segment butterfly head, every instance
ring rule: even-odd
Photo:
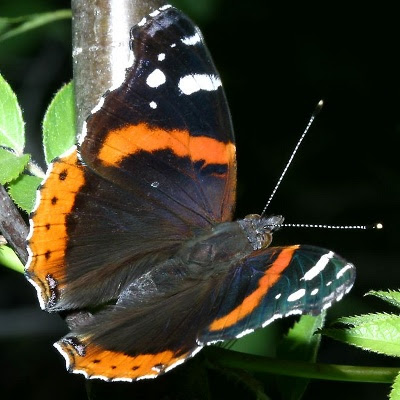
[[[243,219],[238,221],[242,229],[245,231],[246,235],[254,250],[262,249],[268,247],[272,241],[272,235],[274,231],[278,230],[283,223],[284,219],[281,215],[277,215],[265,217],[261,217],[260,215],[256,214],[249,214]]]

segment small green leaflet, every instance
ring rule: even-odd
[[[0,147],[0,184],[4,185],[5,184],[17,178],[24,170],[26,166],[30,159],[30,157],[27,153],[20,156],[18,156],[11,152]]]
[[[391,356],[400,357],[400,316],[394,314],[383,313],[369,314],[357,316],[341,318],[335,322],[347,325],[344,329],[334,328],[323,329],[322,333],[332,338],[363,349],[374,352]]]
[[[75,120],[74,99],[73,84],[69,83],[61,88],[52,101],[48,108],[43,121],[43,136],[45,157],[48,163],[71,147],[75,142]],[[0,182],[8,182],[8,192],[15,203],[22,209],[28,213],[32,210],[35,201],[37,188],[41,182],[43,178],[33,175],[21,174],[29,159],[29,155],[23,155],[19,157],[1,148],[0,151],[0,166],[9,164],[9,168],[2,169],[0,173]],[[29,171],[34,172],[33,163]]]
[[[360,348],[378,353],[396,357],[400,357],[400,315],[392,313],[375,313],[341,318],[336,321],[336,323],[347,325],[345,328],[335,328],[323,329],[322,333],[332,338]],[[370,291],[366,295],[373,295],[399,308],[400,306],[400,291]]]
[[[19,178],[10,183],[8,192],[10,196],[17,205],[22,209],[28,213],[32,211],[35,201],[36,197],[36,191],[38,187],[42,180],[40,177],[22,174]]]
[[[75,123],[74,88],[73,84],[71,81],[70,83],[62,87],[57,93],[50,104],[46,112],[43,122],[43,143],[46,162],[49,164],[52,160],[66,151],[75,144],[76,137],[75,134]]]
[[[370,291],[365,295],[372,295],[377,297],[383,300],[388,302],[393,305],[399,308],[400,308],[400,292],[398,291],[394,291],[388,290],[390,291]]]
[[[24,266],[14,252],[10,247],[5,245],[1,245],[0,248],[0,265],[7,267],[21,273],[25,272],[24,271]]]
[[[8,84],[0,74],[0,146],[12,149],[16,155],[21,156],[23,153],[25,142],[24,127],[24,123],[21,110],[17,100],[16,96]]]
[[[389,400],[400,400],[400,373],[395,379],[394,383],[393,383],[391,392],[389,398]]]

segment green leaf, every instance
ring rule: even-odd
[[[393,385],[392,384],[392,389],[389,398],[389,400],[400,400],[400,373],[395,379]]]
[[[49,23],[54,22],[58,20],[71,18],[71,10],[60,10],[49,12],[24,16],[13,18],[0,18],[0,41],[2,41],[10,38],[27,32],[33,29],[35,29]]]
[[[317,316],[303,315],[297,323],[289,330],[287,334],[281,342],[278,348],[278,353],[280,358],[288,360],[292,359],[294,360],[315,361],[321,337],[320,335],[315,335],[315,332],[323,327],[325,319],[325,312]]]
[[[32,211],[35,202],[36,196],[36,191],[38,187],[42,180],[40,177],[23,174],[17,179],[9,184],[9,194],[15,203],[22,209],[28,213]]]
[[[322,333],[332,338],[363,349],[391,356],[400,357],[400,316],[383,313],[369,314],[351,317],[338,318],[337,322],[351,326],[343,329],[333,328],[323,329]]]
[[[18,156],[13,153],[2,148],[0,148],[0,182],[2,185],[16,179],[23,171],[29,161],[30,157],[27,153],[21,156]]]
[[[377,297],[383,300],[388,302],[393,305],[397,307],[400,307],[400,291],[394,291],[388,290],[390,291],[370,291],[365,295],[372,295]]]
[[[362,324],[366,322],[378,321],[378,322],[383,319],[389,314],[382,313],[378,313],[374,314],[370,313],[370,314],[357,315],[353,316],[341,317],[336,320],[335,323],[350,325],[356,326],[358,324]]]
[[[21,110],[18,103],[16,96],[8,84],[0,74],[0,146],[7,147],[13,149],[17,155],[22,156],[25,142],[24,129],[24,123]]]
[[[325,319],[325,313],[315,317],[308,315],[303,315],[300,319],[289,331],[279,345],[277,350],[277,354],[280,359],[287,360],[291,360],[315,362],[321,338],[320,334],[315,336],[315,332],[323,327]],[[285,377],[281,376],[278,380],[278,384],[283,399],[297,400],[303,396],[309,382],[308,379]]]
[[[75,134],[75,116],[74,93],[74,87],[72,81],[70,83],[62,87],[57,93],[47,109],[43,122],[43,142],[46,162],[49,163],[56,157],[68,150],[71,146],[75,144],[76,137]]]
[[[11,248],[5,245],[1,245],[0,248],[0,265],[7,267],[21,273],[25,272],[24,271],[24,267],[23,265],[17,256]]]

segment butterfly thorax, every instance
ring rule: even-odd
[[[283,217],[277,216],[262,218],[257,215],[253,214],[234,222],[226,222],[218,224],[209,231],[198,236],[184,243],[173,259],[172,264],[176,263],[184,268],[181,275],[205,279],[227,271],[233,265],[248,255],[253,251],[268,247],[272,240],[272,232],[277,229],[283,221]]]

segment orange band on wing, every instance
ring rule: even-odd
[[[118,165],[123,159],[140,151],[152,152],[162,150],[170,150],[179,157],[189,157],[194,162],[204,160],[206,164],[231,164],[235,158],[235,145],[232,143],[224,143],[212,138],[204,136],[190,136],[189,132],[185,130],[177,130],[167,131],[155,128],[151,128],[147,125],[143,123],[142,124],[134,125],[112,131],[108,134],[98,156],[101,161],[106,165]]]
[[[295,251],[300,246],[294,245],[283,249],[271,266],[265,273],[263,277],[259,281],[257,289],[244,299],[244,301],[227,315],[216,320],[209,326],[209,331],[216,331],[228,328],[234,325],[239,321],[249,315],[260,303],[262,299],[271,287],[279,280],[282,273],[289,264]]]
[[[135,356],[129,356],[128,354],[106,350],[91,344],[85,346],[85,355],[79,355],[74,346],[66,341],[62,340],[55,345],[68,359],[68,363],[73,371],[87,374],[88,377],[95,376],[101,376],[111,380],[116,379],[129,379],[134,380],[142,378],[150,378],[155,377],[169,368],[179,364],[179,361],[184,361],[191,353],[185,353],[178,356],[172,351],[168,350],[154,354],[142,354]]]
[[[79,164],[76,151],[54,163],[50,174],[40,190],[40,203],[32,218],[33,228],[33,234],[29,242],[29,246],[32,253],[32,259],[27,269],[30,278],[32,279],[43,289],[41,294],[45,303],[45,305],[51,296],[51,289],[46,278],[49,274],[59,282],[65,277],[65,270],[64,259],[67,241],[67,233],[66,218],[71,211],[74,205],[76,194],[85,182],[82,166]]]

